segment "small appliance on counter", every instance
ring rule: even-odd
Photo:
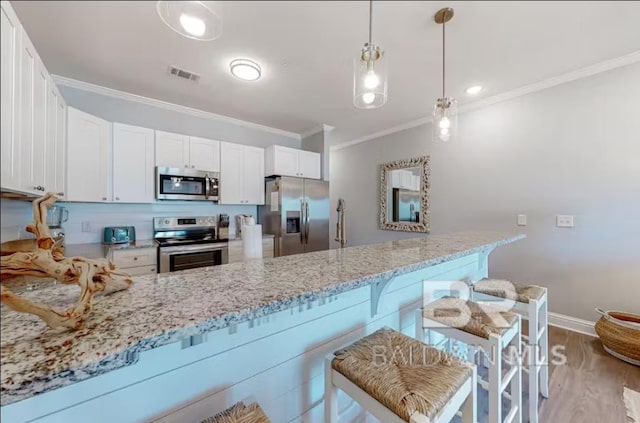
[[[135,233],[135,227],[131,226],[119,226],[117,227],[105,227],[103,233],[103,244],[120,244],[124,243],[135,242],[136,238]]]
[[[255,220],[253,216],[254,215],[246,214],[239,214],[235,216],[236,220],[236,228],[235,237],[237,238],[241,238],[242,234],[242,226],[244,225],[255,224]]]
[[[217,233],[217,238],[220,240],[229,240],[229,214],[220,214],[218,218]]]
[[[62,239],[62,245],[64,245],[64,239],[65,235],[64,230],[60,225],[68,220],[68,211],[65,207],[57,206],[53,206],[48,209],[47,214],[47,223],[51,236],[57,241]]]

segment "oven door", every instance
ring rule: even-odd
[[[207,172],[189,169],[158,167],[156,169],[156,199],[161,200],[210,200],[211,181]]]
[[[214,243],[206,244],[185,246],[159,247],[159,272],[164,273],[203,267],[219,265],[228,263],[228,243]]]

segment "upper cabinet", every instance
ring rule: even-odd
[[[47,133],[48,74],[23,28],[21,32],[20,63],[20,133],[19,137],[20,149],[20,189],[27,192],[42,194],[49,189],[45,183],[46,172],[45,164]]]
[[[220,144],[221,157],[220,178],[220,193],[219,204],[246,204],[259,205],[264,204],[264,149],[260,148],[237,144],[222,142]]]
[[[66,128],[66,105],[62,97],[54,83],[50,83],[48,88],[47,109],[47,137],[46,160],[46,177],[47,191],[53,192],[62,200],[66,200]]]
[[[313,179],[321,179],[321,154],[319,153],[312,152],[300,150],[298,158],[298,166],[301,177]]]
[[[265,150],[265,166],[266,174],[270,176],[273,175],[299,177],[314,179],[321,179],[321,154],[280,146],[271,146]]]
[[[156,158],[155,162],[157,166],[175,168],[183,168],[190,167],[189,162],[189,136],[160,131],[156,131]]]
[[[65,200],[66,105],[24,29],[17,18],[9,2],[2,1],[0,19],[2,48],[1,53],[2,64],[0,98],[1,96],[1,147],[2,188],[23,193],[40,195],[52,191]]]
[[[85,202],[108,202],[111,198],[109,178],[110,154],[111,124],[104,120],[73,108],[68,107],[68,140],[67,144],[68,152],[68,163],[67,200]]]
[[[127,203],[150,203],[154,201],[154,133],[152,129],[144,128],[118,123],[113,123],[113,164],[112,168],[113,178],[113,201]]]
[[[0,141],[1,147],[0,156],[1,182],[3,188],[19,190],[19,168],[19,161],[20,155],[18,139],[20,130],[18,117],[20,80],[19,76],[20,46],[20,34],[21,28],[17,17],[7,2],[2,1],[1,6],[0,20],[1,66],[0,78],[1,82],[0,89],[1,98],[0,113]]]
[[[189,168],[206,171],[220,172],[220,144],[218,141],[178,134],[160,131],[156,131],[156,166],[176,168]]]
[[[190,167],[197,170],[220,172],[220,142],[218,141],[194,137],[190,137],[189,148]]]

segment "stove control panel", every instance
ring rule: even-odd
[[[217,218],[214,216],[197,216],[195,217],[154,217],[153,222],[154,230],[181,229],[211,227],[217,227]]]

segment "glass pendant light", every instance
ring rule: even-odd
[[[383,51],[379,46],[372,44],[372,15],[373,1],[370,0],[369,17],[369,38],[358,56],[354,61],[354,81],[353,102],[356,107],[366,109],[378,108],[384,105],[387,100],[387,73],[386,62]]]
[[[445,97],[445,24],[453,18],[454,12],[452,8],[443,8],[436,13],[435,18],[435,22],[442,25],[442,97],[437,99],[436,103],[433,110],[433,115],[432,132],[434,140],[448,141],[457,135],[458,119],[458,114],[457,101],[450,97]]]
[[[209,1],[157,1],[157,11],[164,23],[177,33],[189,38],[204,41],[209,41],[214,40],[220,37],[222,33],[222,20],[219,2]]]

